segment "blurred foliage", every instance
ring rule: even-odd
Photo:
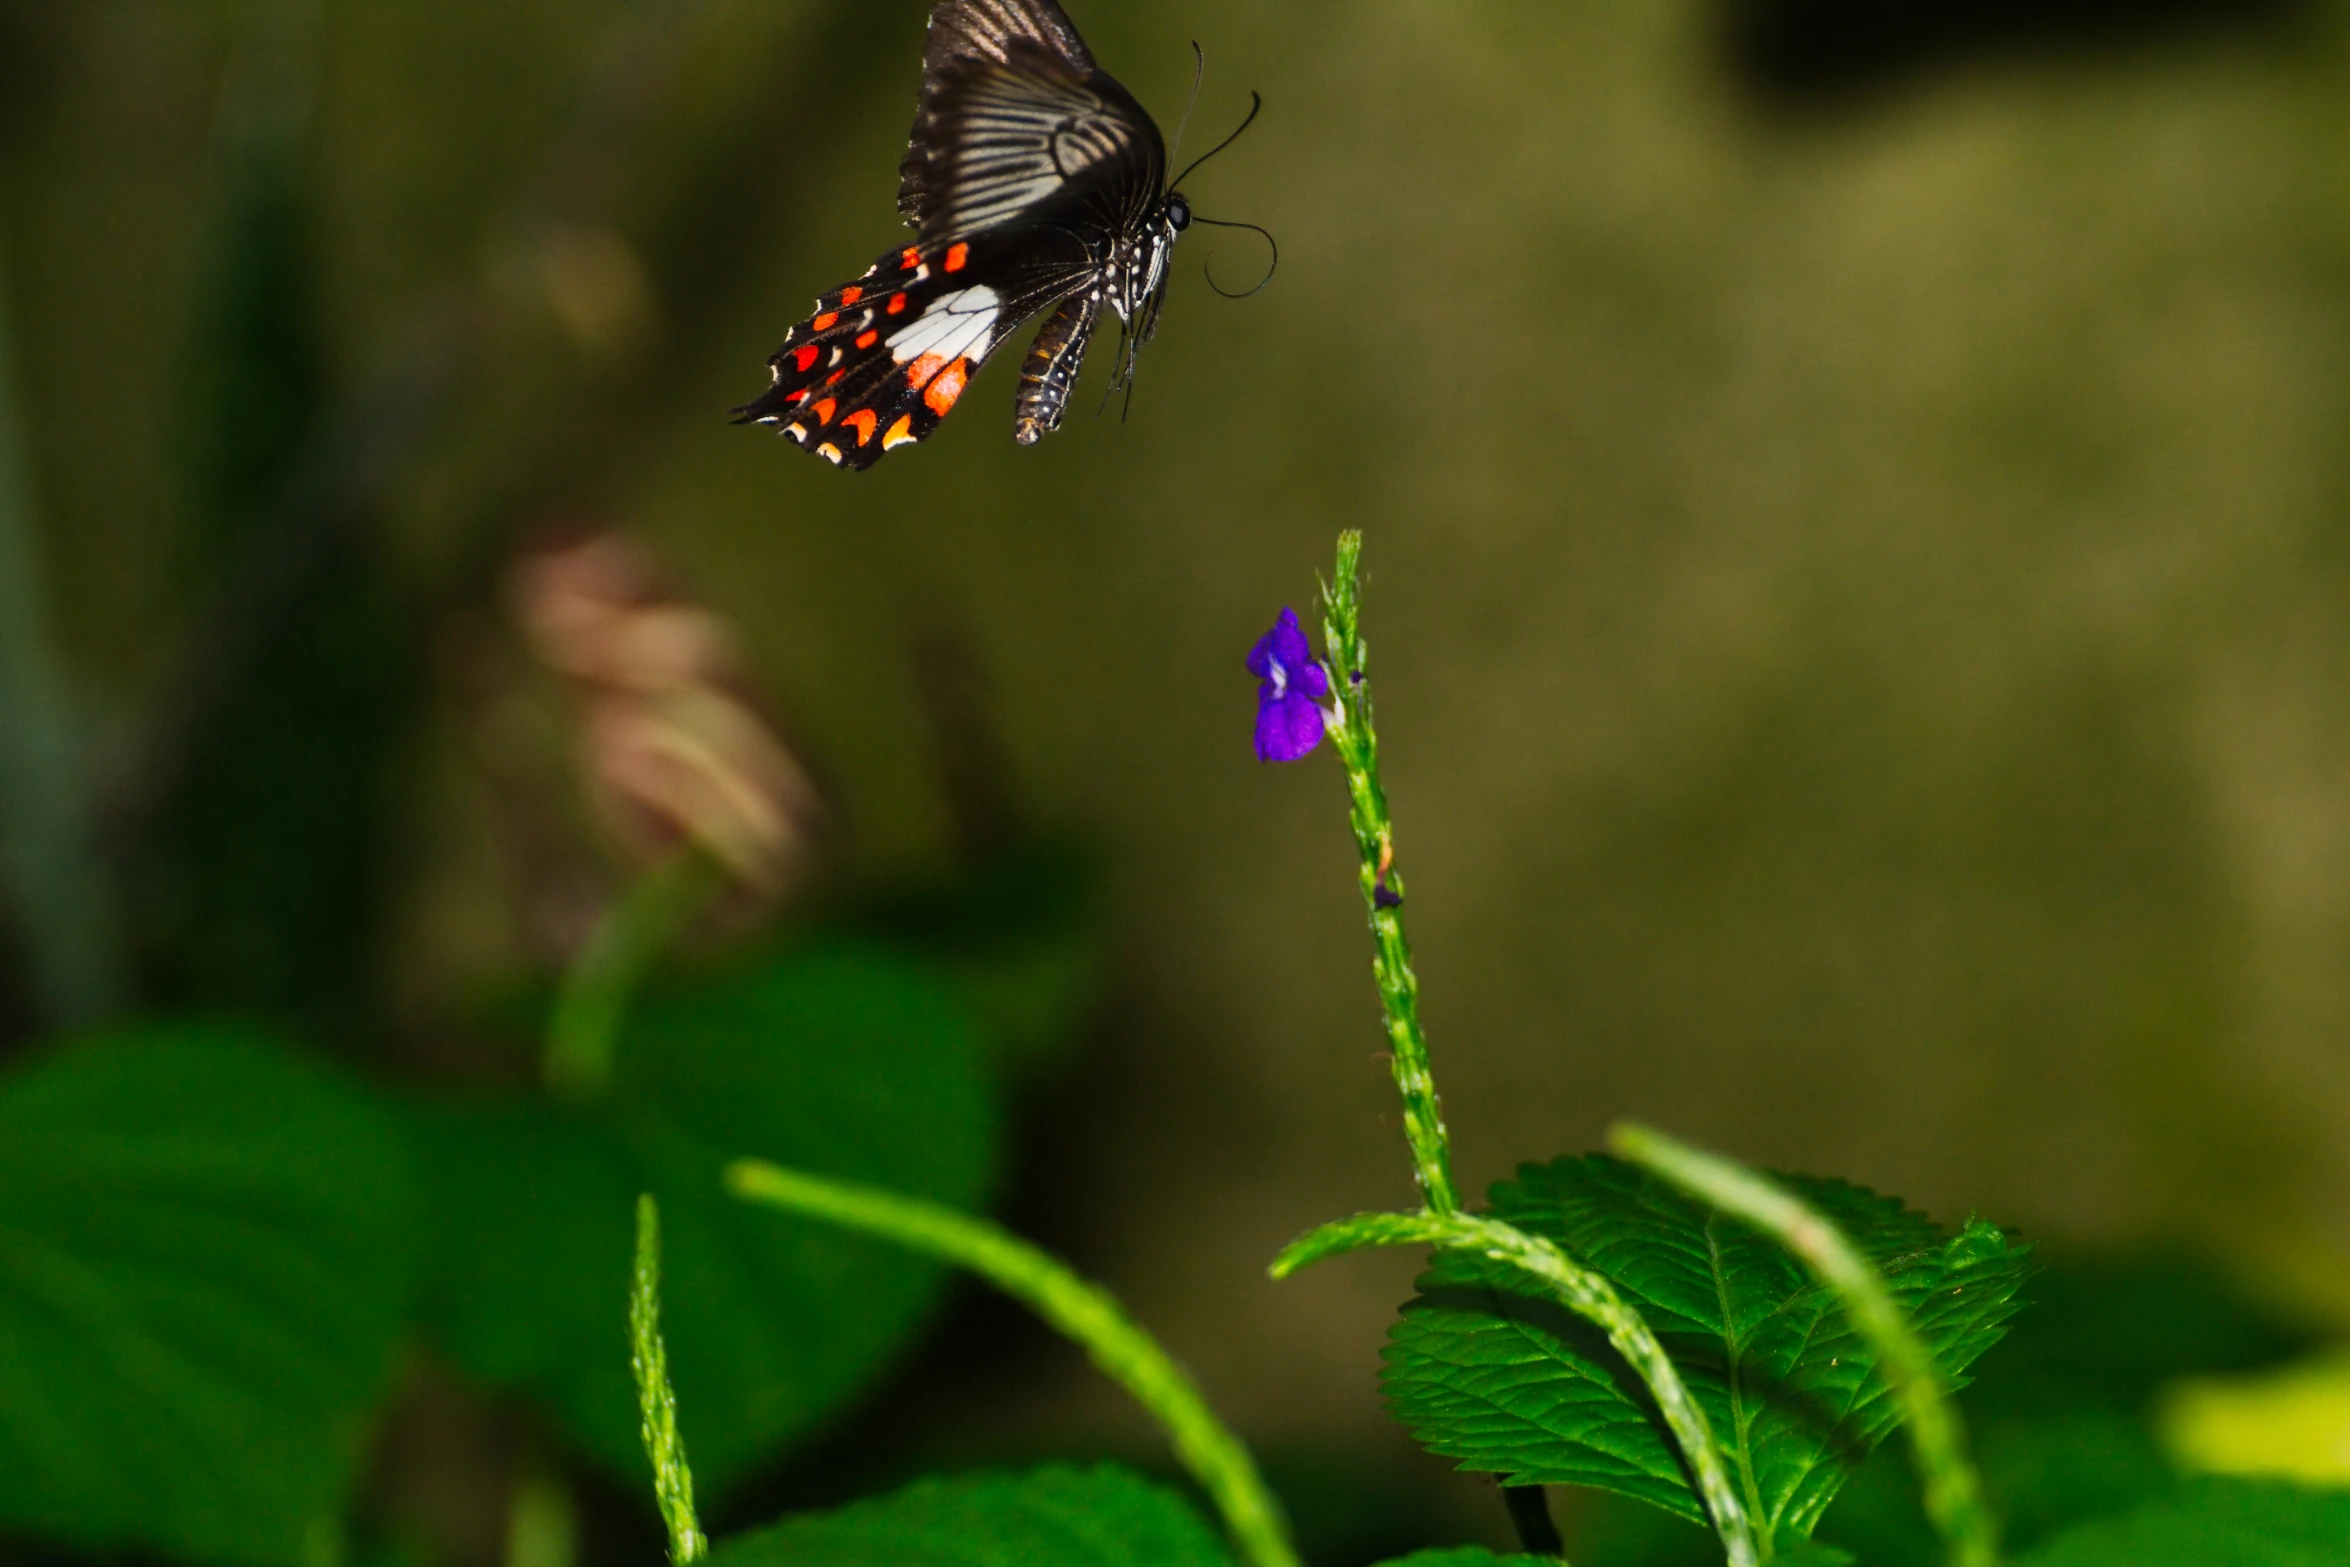
[[[708,1482],[722,1491],[835,1412],[898,1356],[940,1296],[938,1269],[904,1253],[744,1207],[721,1194],[720,1166],[745,1154],[783,1154],[814,1169],[879,1179],[968,1208],[986,1201],[1000,1159],[993,1058],[978,1020],[917,953],[836,936],[669,982],[632,1012],[610,1095],[586,1111],[531,1098],[400,1107],[238,1030],[141,1026],[97,1041],[60,1044],[0,1090],[0,1362],[12,1368],[0,1434],[10,1459],[0,1522],[93,1545],[140,1544],[196,1559],[288,1564],[331,1551],[399,1337],[415,1320],[482,1382],[535,1395],[590,1458],[632,1481],[644,1467],[615,1280],[625,1280],[636,1194],[653,1191],[668,1213],[669,1338],[687,1438]]]
[[[2082,1526],[2017,1559],[2017,1567],[2207,1567],[2218,1562],[2233,1567],[2315,1567],[2340,1560],[2344,1538],[2350,1538],[2350,1494],[2300,1489],[2284,1485],[2207,1481],[2120,1518]]]
[[[2317,1359],[2294,1363],[2254,1376],[2187,1378],[2166,1388],[2159,1422],[2166,1450],[2185,1468],[2198,1472],[2289,1479],[2315,1485],[2350,1485],[2350,1361],[2337,1349]]]
[[[1073,1023],[1093,1018],[1105,1001],[1103,936],[1099,922],[1099,867],[1073,843],[1044,841],[999,850],[960,875],[928,878],[881,889],[847,914],[848,925],[921,955],[944,981],[954,986],[983,1026],[1000,1065],[1017,1075],[1045,1071],[1074,1036]]]
[[[1229,1567],[1232,1558],[1213,1530],[1185,1499],[1152,1481],[1113,1467],[1053,1466],[1029,1472],[926,1479],[891,1495],[861,1502],[831,1514],[803,1515],[727,1543],[713,1558],[714,1567],[988,1567],[1013,1562],[1044,1567]]]
[[[0,1420],[0,1520],[96,1547],[140,1546],[187,1558],[275,1564],[312,1563],[340,1531],[340,1514],[411,1303],[421,1225],[396,1120],[361,1092],[244,1030],[145,1027],[72,1043],[0,1087],[0,1367],[6,1367],[5,1418]]]
[[[151,999],[172,1007],[276,1016],[314,1031],[345,1035],[374,1001],[386,890],[387,815],[399,795],[393,764],[423,688],[415,610],[383,568],[372,505],[351,517],[310,506],[302,493],[331,392],[307,107],[312,92],[304,7],[256,6],[230,36],[207,217],[197,239],[182,342],[160,356],[172,379],[158,410],[181,526],[155,540],[173,574],[197,586],[194,624],[139,754],[130,807],[143,813],[130,851]]]
[[[545,1399],[588,1454],[631,1482],[648,1473],[611,1280],[629,1276],[636,1193],[652,1191],[664,1217],[665,1333],[686,1445],[704,1486],[722,1492],[861,1389],[899,1350],[939,1296],[939,1270],[907,1253],[745,1207],[720,1190],[719,1170],[739,1156],[785,1157],[815,1171],[882,1181],[967,1209],[987,1200],[999,1160],[993,1091],[972,1018],[912,962],[883,948],[818,945],[648,999],[629,1020],[610,1096],[591,1113],[568,1113],[538,1101],[439,1110],[426,1118],[432,1183],[447,1260],[428,1316],[449,1353],[492,1385],[527,1387]]]
[[[2151,43],[2257,33],[2308,19],[2304,0],[1908,0],[1727,0],[1729,48],[1742,73],[1759,90],[1790,96],[1865,92],[1982,56],[2053,54],[2078,56],[2144,47]]]

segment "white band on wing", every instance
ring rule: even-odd
[[[893,359],[903,364],[930,354],[945,362],[972,354],[989,336],[1001,313],[1002,300],[995,291],[982,284],[940,296],[922,315],[897,331],[886,341]]]

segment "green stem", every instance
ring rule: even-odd
[[[1404,1127],[1426,1207],[1443,1215],[1460,1207],[1450,1168],[1447,1133],[1432,1074],[1427,1039],[1418,1014],[1418,985],[1403,924],[1404,885],[1395,865],[1393,826],[1380,778],[1365,646],[1360,629],[1358,567],[1362,535],[1350,529],[1339,536],[1334,577],[1324,590],[1324,629],[1338,723],[1329,730],[1347,775],[1351,823],[1360,856],[1360,885],[1374,939],[1373,973],[1385,1015],[1393,1075],[1403,1103]]]
[[[1998,1560],[1995,1528],[1967,1453],[1961,1421],[1927,1350],[1873,1268],[1830,1221],[1778,1184],[1727,1159],[1700,1151],[1652,1129],[1631,1123],[1613,1127],[1607,1140],[1614,1151],[1704,1201],[1767,1232],[1801,1260],[1839,1296],[1854,1327],[1873,1344],[1888,1385],[1903,1408],[1928,1513],[1943,1538],[1951,1567],[1992,1567]]]
[[[1577,1264],[1555,1243],[1499,1220],[1458,1213],[1369,1213],[1325,1224],[1294,1241],[1272,1262],[1269,1272],[1279,1280],[1314,1262],[1368,1246],[1430,1245],[1475,1253],[1513,1267],[1540,1281],[1557,1301],[1598,1328],[1647,1386],[1696,1479],[1697,1489],[1725,1547],[1729,1567],[1754,1567],[1759,1555],[1754,1532],[1705,1415],[1644,1319],[1602,1276]]]
[[[644,1445],[653,1470],[656,1498],[668,1532],[671,1562],[677,1567],[686,1567],[707,1551],[707,1539],[699,1527],[694,1503],[692,1476],[677,1423],[675,1398],[668,1376],[665,1344],[659,1330],[660,1290],[660,1235],[657,1205],[647,1193],[638,1200],[636,1255],[630,1300],[631,1366],[638,1392]]]
[[[565,974],[549,1023],[541,1074],[549,1088],[563,1098],[581,1101],[597,1098],[609,1087],[619,1032],[630,999],[647,972],[689,921],[723,885],[724,871],[706,852],[688,846],[639,876],[599,923]]]
[[[6,281],[7,255],[0,243],[0,872],[8,876],[16,917],[11,923],[24,941],[41,1010],[52,1024],[78,1028],[98,1022],[121,1006],[126,986],[107,885],[96,853],[88,797],[47,624],[29,448],[17,393]]]
[[[739,1197],[876,1235],[968,1269],[1036,1311],[1047,1323],[1083,1347],[1096,1366],[1128,1390],[1169,1434],[1178,1457],[1214,1502],[1243,1558],[1254,1567],[1299,1567],[1280,1512],[1246,1447],[1212,1412],[1194,1381],[1102,1288],[1079,1277],[1054,1258],[991,1223],[930,1202],[865,1185],[812,1175],[744,1159],[728,1167],[725,1183]]]

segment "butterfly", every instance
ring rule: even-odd
[[[771,358],[772,386],[733,414],[735,422],[766,424],[838,466],[860,470],[937,429],[989,356],[1033,316],[1056,305],[1021,365],[1013,438],[1027,446],[1058,427],[1104,309],[1115,312],[1122,334],[1111,392],[1130,386],[1136,354],[1157,330],[1175,239],[1194,221],[1190,205],[1165,177],[1167,158],[1156,123],[1126,89],[1100,68],[1055,0],[937,0],[930,14],[919,105],[901,175],[899,207],[917,242],[883,254],[861,277],[824,295]]]

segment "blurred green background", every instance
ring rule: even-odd
[[[806,906],[966,868],[1012,837],[1081,846],[1102,973],[1084,1028],[1013,1088],[1008,1215],[1110,1282],[1280,1464],[1366,1475],[1490,1537],[1498,1513],[1384,1421],[1372,1368],[1411,1261],[1367,1258],[1272,1287],[1263,1262],[1310,1222],[1409,1197],[1333,768],[1255,764],[1243,654],[1284,603],[1306,608],[1340,527],[1364,529],[1380,714],[1429,1023],[1464,1185],[1475,1188],[1634,1115],[1762,1163],[1848,1175],[1952,1219],[1975,1209],[2044,1239],[2189,1242],[2301,1312],[2350,1314],[2350,7],[2339,4],[2000,7],[1784,0],[1076,4],[1094,53],[1172,128],[1204,44],[1195,149],[1265,94],[1264,117],[1187,189],[1200,213],[1269,226],[1281,270],[1245,302],[1215,298],[1262,266],[1250,235],[1192,230],[1127,420],[1087,415],[1032,450],[1007,440],[1013,371],[995,367],[933,441],[854,478],[724,419],[808,301],[886,247],[924,20],[916,0],[406,0],[0,2],[0,210],[21,430],[7,595],[8,1037],[27,1054],[54,1025],[139,1006],[278,1019],[368,1071],[418,1083],[513,1078],[480,1021],[565,956],[560,934],[618,882],[545,735],[513,765],[479,670],[512,656],[500,582],[519,545],[555,523],[620,526],[656,551],[681,594],[727,617],[836,815]],[[1138,1415],[1011,1315],[970,1302],[862,1433],[953,1458],[1151,1444]]]

